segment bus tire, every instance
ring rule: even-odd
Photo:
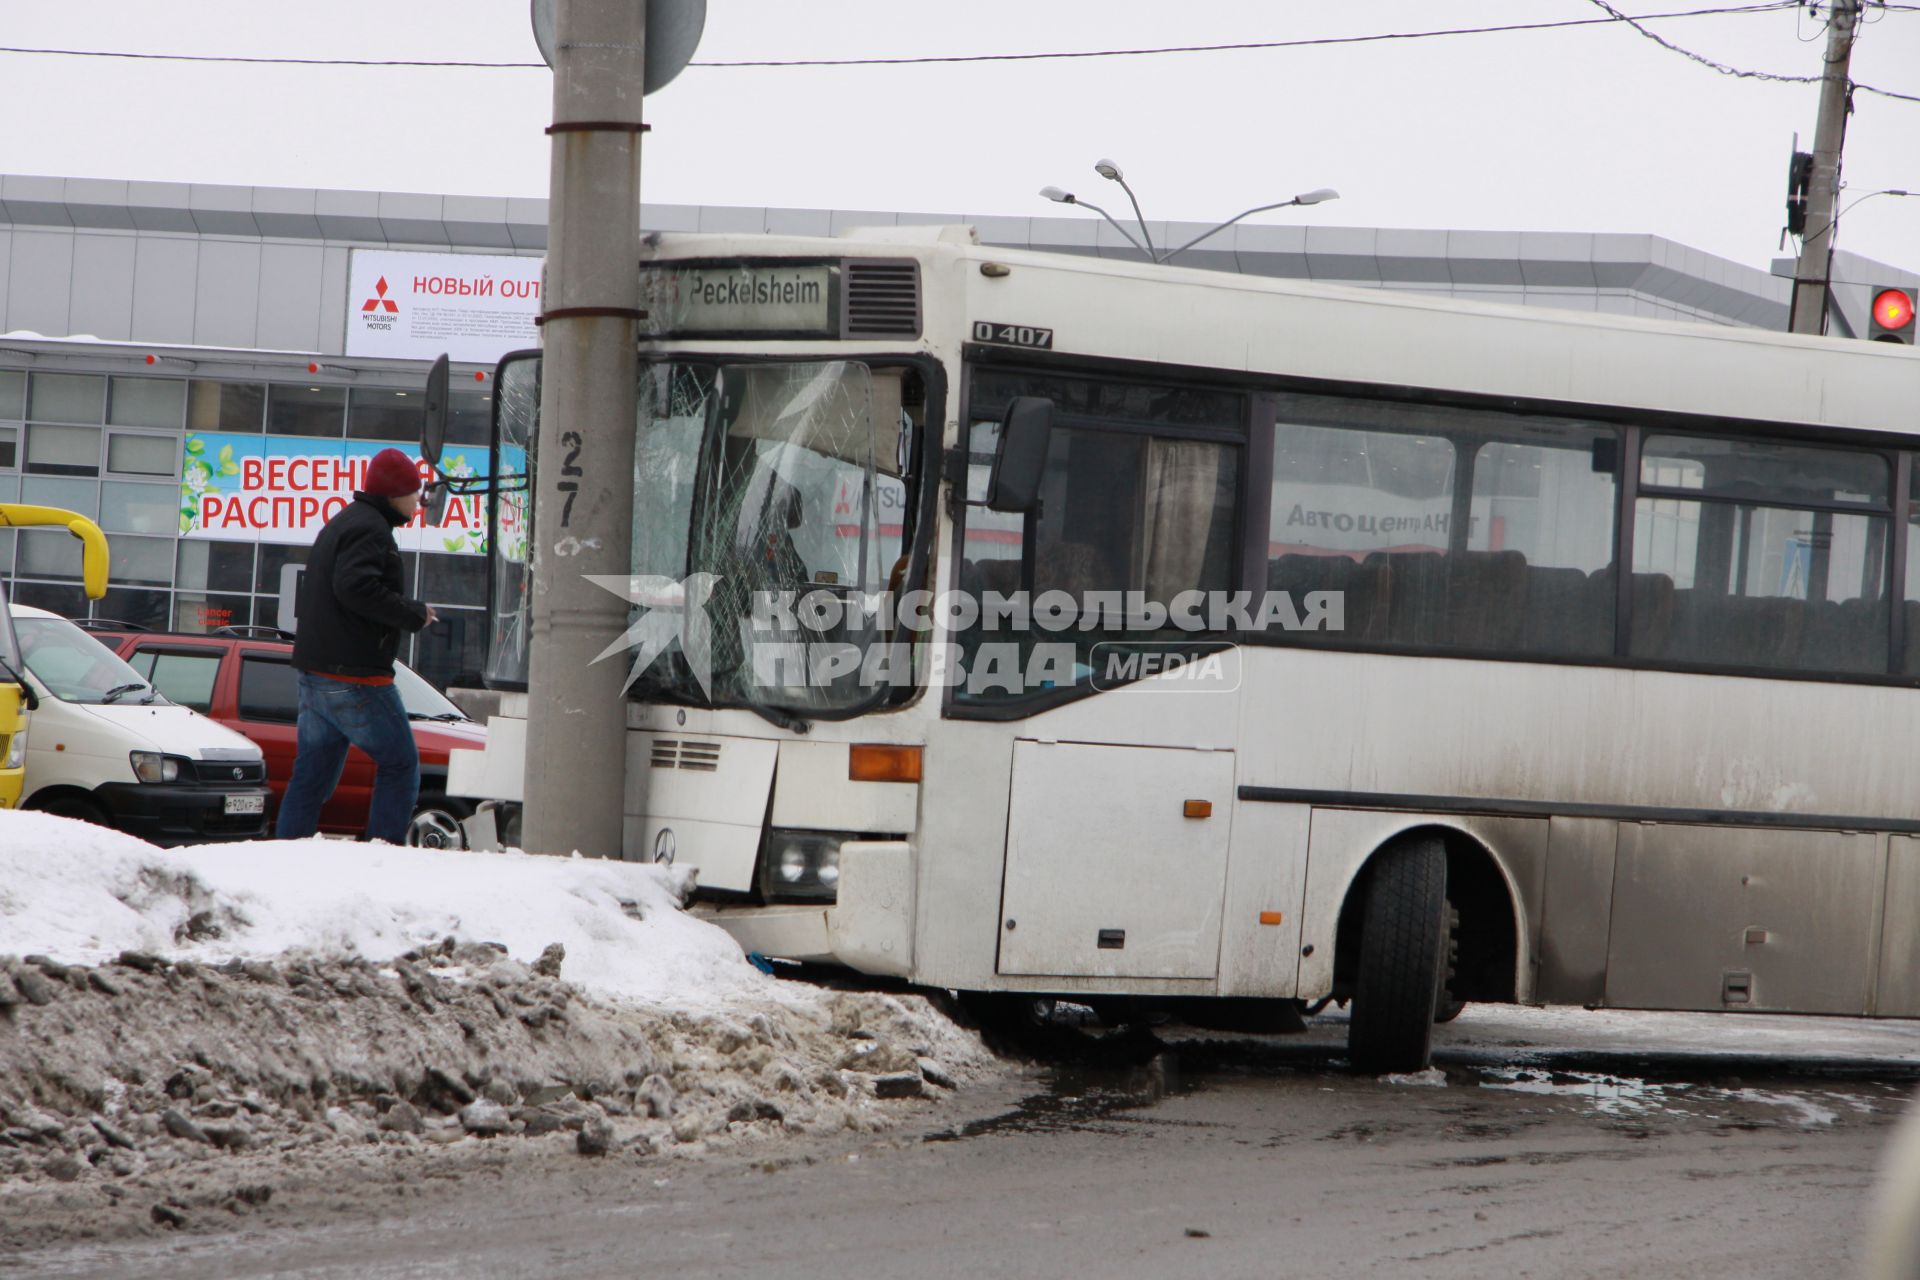
[[[1421,837],[1394,845],[1376,855],[1368,869],[1348,1046],[1354,1069],[1367,1074],[1421,1071],[1429,1065],[1432,1030],[1445,976],[1447,939],[1446,854],[1438,837]]]
[[[1444,980],[1437,1001],[1434,1020],[1437,1025],[1452,1022],[1465,1009],[1465,1003],[1454,995],[1458,980],[1458,964],[1460,913],[1450,901],[1447,910],[1447,936]]]

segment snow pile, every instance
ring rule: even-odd
[[[696,1006],[743,997],[774,998],[775,984],[751,967],[726,934],[677,910],[691,884],[690,873],[644,864],[512,854],[485,855],[317,840],[240,842],[166,851],[116,832],[38,813],[0,812],[0,953],[44,954],[61,961],[90,964],[132,950],[212,962],[295,953],[385,961],[448,937],[503,944],[509,956],[531,964],[553,942],[566,948],[568,979],[594,994],[646,1003]]]
[[[0,812],[0,1245],[25,1241],[9,1231],[8,1189],[62,1182],[117,1193],[216,1161],[234,1177],[273,1180],[277,1161],[348,1148],[381,1152],[517,1134],[593,1154],[689,1154],[766,1136],[885,1129],[916,1104],[998,1070],[982,1044],[920,997],[837,991],[775,981],[753,969],[725,933],[680,911],[688,876],[652,866],[593,860],[414,850],[318,841],[241,843],[164,852],[125,836],[46,815]],[[179,1202],[153,1204],[154,1221],[178,1226]]]

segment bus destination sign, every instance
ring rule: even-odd
[[[643,268],[643,306],[649,313],[647,329],[654,336],[743,335],[794,337],[838,337],[835,267],[825,264],[733,264]]]

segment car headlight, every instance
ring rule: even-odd
[[[769,836],[763,890],[767,899],[798,898],[810,900],[833,899],[838,891],[840,847],[845,837],[839,834],[775,829]]]
[[[179,773],[179,761],[158,752],[135,751],[130,753],[130,759],[136,778],[143,783],[165,783],[177,780]]]
[[[9,769],[22,768],[25,758],[27,733],[23,730],[13,734],[11,738],[6,759],[3,767]]]

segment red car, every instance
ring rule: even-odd
[[[225,628],[210,634],[169,633],[129,630],[95,621],[88,629],[158,688],[165,698],[207,715],[259,744],[265,757],[268,784],[276,810],[291,775],[296,749],[297,691],[290,634],[265,627]],[[449,751],[484,748],[487,732],[406,665],[396,664],[396,684],[408,711],[420,757],[421,788],[407,843],[440,849],[465,847],[460,821],[473,813],[473,803],[445,795]],[[351,749],[340,783],[320,816],[321,833],[357,835],[364,830],[376,766],[356,748]]]

